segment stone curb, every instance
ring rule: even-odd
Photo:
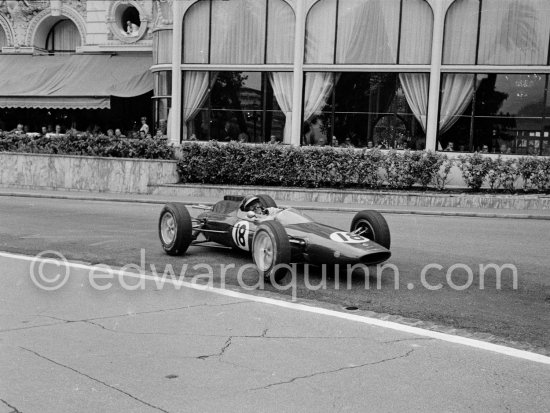
[[[533,211],[545,211],[550,212],[550,196],[545,194],[527,194],[519,195],[497,194],[445,193],[428,193],[412,191],[368,191],[316,188],[297,188],[254,186],[179,184],[161,184],[151,188],[151,195],[159,197],[193,197],[215,199],[219,199],[228,194],[267,194],[281,202],[291,202],[297,205],[304,203],[312,203],[333,205],[338,204],[346,204],[371,205],[375,208],[380,207],[393,209],[395,207],[413,210],[429,208],[444,210],[453,208],[464,209],[485,209],[492,213],[496,210],[509,211],[524,211],[528,214],[535,215]]]
[[[488,213],[468,212],[446,211],[441,210],[433,211],[426,210],[379,208],[373,206],[378,212],[388,214],[437,216],[460,217],[496,218],[507,219],[550,220],[550,215],[546,215],[498,213]],[[154,199],[123,198],[111,196],[99,197],[94,196],[43,194],[23,193],[13,192],[0,193],[0,197],[21,197],[26,198],[59,199],[90,201],[109,202],[134,203],[162,205],[168,202],[174,202],[170,200]],[[353,208],[326,206],[292,205],[292,207],[308,211],[341,212],[357,212],[366,208]],[[197,205],[197,202],[181,201],[184,205]],[[198,202],[203,205],[212,206],[213,202]],[[289,205],[280,204],[287,208]]]

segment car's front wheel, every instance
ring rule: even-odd
[[[391,237],[388,225],[384,217],[379,212],[371,210],[363,210],[356,214],[351,223],[350,232],[354,232],[358,231],[359,234],[367,238],[388,249],[390,249],[391,243]]]
[[[160,215],[158,227],[159,237],[164,251],[169,255],[182,255],[187,250],[193,239],[192,230],[192,219],[186,207],[180,203],[168,203],[163,208]]]
[[[254,263],[257,266],[261,277],[263,274],[265,281],[273,281],[278,284],[288,273],[289,269],[285,264],[289,264],[291,257],[291,251],[290,244],[285,228],[277,221],[268,221],[261,224],[257,229],[254,236],[252,252]]]

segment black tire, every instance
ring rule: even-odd
[[[180,203],[168,203],[163,208],[160,215],[158,227],[159,237],[162,246],[165,252],[169,255],[183,255],[193,240],[192,221],[191,217],[186,207]]]
[[[266,221],[259,226],[255,233],[252,244],[252,254],[255,265],[258,267],[260,274],[267,281],[273,281],[278,284],[289,272],[288,268],[274,268],[281,264],[289,264],[291,257],[291,249],[287,234],[282,224],[276,221]]]
[[[277,204],[276,203],[271,196],[264,194],[258,194],[260,195],[256,195],[259,199],[261,203],[263,208],[267,208],[272,207],[277,208]]]
[[[364,228],[366,231],[361,234],[367,238],[388,249],[390,249],[391,243],[391,237],[388,225],[384,217],[376,211],[370,210],[364,210],[357,213],[354,217],[351,224],[350,232],[354,232],[360,227]]]

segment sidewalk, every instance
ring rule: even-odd
[[[550,220],[550,210],[542,210],[470,208],[410,206],[367,205],[355,203],[308,202],[304,201],[281,201],[275,198],[279,205],[285,207],[293,207],[310,211],[345,212],[355,212],[366,209],[375,209],[382,213],[393,214],[406,214],[452,216],[493,218],[531,219],[540,220]],[[91,201],[124,202],[155,204],[163,204],[169,202],[180,202],[190,205],[200,204],[211,205],[220,200],[222,197],[208,197],[202,196],[196,197],[189,195],[166,195],[114,193],[60,190],[0,188],[0,197],[19,197],[65,199]]]

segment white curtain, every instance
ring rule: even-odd
[[[155,46],[153,48],[153,58],[154,64],[166,64],[172,62],[172,30],[159,30],[153,33]]]
[[[479,53],[478,64],[524,65],[546,65],[548,54],[548,41],[550,33],[550,1],[546,0],[483,0],[481,21]]]
[[[282,0],[269,0],[268,21],[267,54],[267,63],[282,64],[289,64],[293,63],[294,59],[295,20],[295,16],[293,11],[289,4]]]
[[[407,102],[416,118],[421,125],[424,132],[426,132],[426,126],[429,84],[429,75],[426,73],[403,73],[399,75],[400,80]]]
[[[63,51],[70,51],[74,52],[81,44],[81,38],[79,30],[71,20],[67,19],[56,24],[49,34],[48,39],[48,43],[46,46],[46,50]]]
[[[210,15],[210,1],[199,1],[192,6],[185,14],[184,25],[183,63],[208,63],[209,27],[210,23],[209,19]]]
[[[400,64],[429,64],[431,61],[431,52],[433,29],[433,13],[428,3],[424,0],[408,0],[403,3],[402,17],[403,16],[402,22],[399,60]]]
[[[211,63],[222,64],[264,64],[266,2],[255,0],[232,0],[230,1],[212,1],[212,17],[211,28],[212,32],[211,47]]]
[[[440,110],[439,133],[441,134],[450,129],[463,113],[471,102],[473,96],[474,74],[444,74],[442,78],[442,83],[441,87],[442,91],[440,106]]]
[[[326,105],[327,100],[330,95],[335,84],[334,73],[316,72],[311,72],[306,74],[305,85],[305,97],[304,120],[308,121],[316,114],[322,111],[322,110]]]
[[[334,47],[336,24],[335,18],[336,14],[336,0],[322,0],[316,4],[309,13],[306,24],[306,36],[305,63],[333,63],[334,59]]]
[[[218,73],[210,72],[211,76],[209,78],[209,72],[191,71],[187,71],[184,75],[183,108],[184,136],[186,136],[186,124],[194,119],[207,98],[211,87],[215,81]]]
[[[339,2],[336,63],[365,63],[380,64],[397,62],[397,39],[399,31],[399,18],[400,0],[347,0]]]
[[[477,38],[478,19],[479,11],[479,0],[458,0],[451,5],[446,17],[444,44],[443,64],[475,64],[475,57]]]
[[[285,119],[284,139],[284,143],[290,143],[291,137],[292,113],[293,83],[293,73],[289,72],[273,72],[269,74],[269,79],[273,88],[274,94],[281,110],[285,113],[286,121]]]

